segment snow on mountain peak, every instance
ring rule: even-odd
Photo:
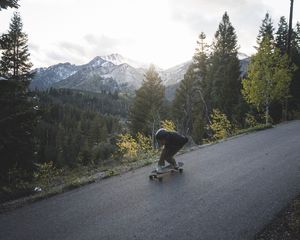
[[[116,65],[120,65],[126,63],[131,66],[135,68],[148,68],[149,64],[142,63],[128,58],[126,58],[121,55],[117,53],[112,54],[103,56],[100,57],[104,60],[107,61],[108,61]]]
[[[98,56],[96,57],[89,62],[88,65],[91,65],[93,67],[97,67],[102,65],[105,61],[105,60]]]
[[[248,58],[250,57],[248,55],[244,53],[238,52],[238,59],[241,60]]]

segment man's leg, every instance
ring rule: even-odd
[[[165,147],[164,147],[161,153],[160,158],[158,162],[158,166],[165,166],[165,161],[167,153],[167,151]]]
[[[179,151],[181,147],[172,147],[174,148],[167,149],[165,156],[165,160],[170,164],[174,166],[178,165],[177,164],[174,158],[174,155]]]
[[[169,163],[174,166],[177,166],[177,164],[174,158],[174,155],[188,142],[188,138],[186,138],[186,140],[182,145],[176,146],[174,146],[168,149],[167,152],[165,160]]]

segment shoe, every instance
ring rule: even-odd
[[[163,166],[158,165],[156,168],[156,172],[159,173],[163,173]]]
[[[180,169],[179,168],[178,164],[176,163],[177,164],[173,165],[173,168],[176,170]]]

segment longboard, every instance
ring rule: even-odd
[[[181,162],[179,162],[176,164],[179,166],[175,169],[174,167],[170,165],[168,165],[162,168],[162,172],[160,173],[159,173],[155,170],[154,170],[150,173],[149,178],[150,180],[159,179],[157,180],[162,181],[164,176],[170,173],[177,172],[182,173],[183,171],[183,165],[185,165]]]

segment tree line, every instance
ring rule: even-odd
[[[212,119],[227,119],[230,123],[231,128],[245,128],[250,121],[263,121],[267,124],[271,122],[278,122],[299,116],[300,104],[300,78],[299,73],[300,61],[300,23],[298,22],[293,30],[291,41],[291,54],[287,55],[288,26],[284,17],[280,18],[276,33],[273,22],[268,12],[265,16],[258,32],[257,39],[256,53],[251,57],[247,73],[243,76],[240,70],[240,62],[238,58],[238,46],[237,35],[227,12],[225,11],[211,44],[207,42],[205,33],[202,32],[199,36],[192,63],[188,69],[176,92],[174,100],[170,103],[164,104],[164,87],[160,78],[153,67],[148,70],[142,87],[136,91],[136,95],[130,113],[131,131],[133,135],[140,132],[148,136],[153,136],[155,129],[159,128],[161,120],[167,117],[173,120],[178,131],[189,136],[197,143],[202,143],[204,139],[212,138],[212,129],[208,126],[212,125]]]
[[[109,93],[96,94],[83,91],[70,90],[66,89],[51,89],[44,92],[36,92],[34,97],[38,98],[38,104],[40,113],[38,122],[34,130],[34,137],[36,141],[36,162],[42,163],[52,161],[58,168],[67,167],[74,167],[82,165],[95,164],[100,163],[108,159],[115,151],[114,137],[122,130],[122,123],[120,119],[122,115],[126,119],[126,108],[122,107],[127,104],[126,101]],[[106,105],[107,109],[103,109],[103,101]]]

